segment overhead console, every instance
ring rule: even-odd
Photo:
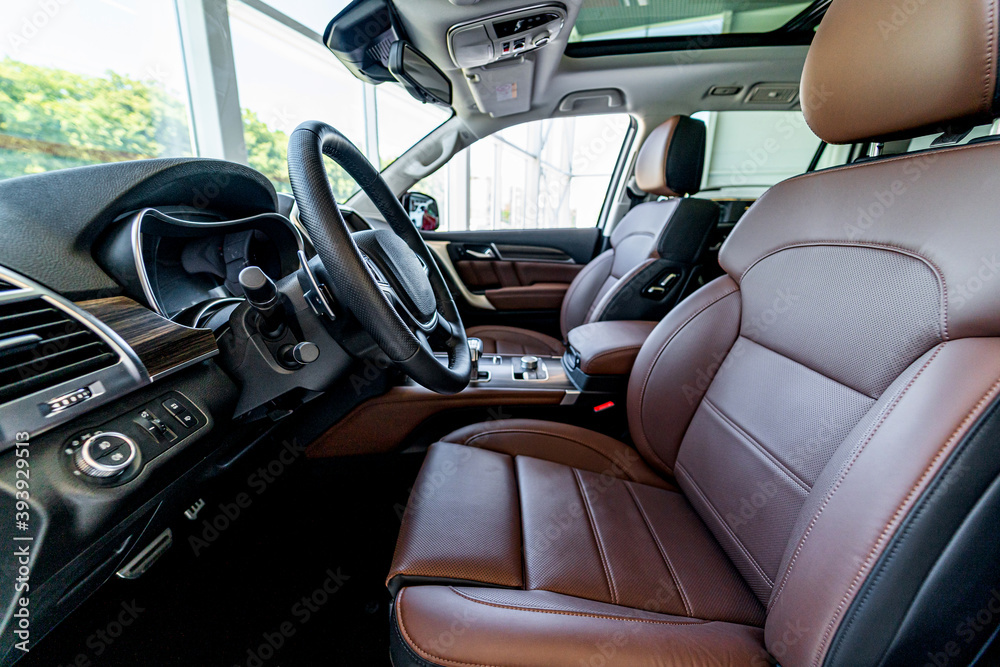
[[[559,34],[565,24],[566,12],[563,6],[554,4],[537,6],[522,10],[493,15],[454,26],[448,32],[449,52],[456,66],[463,69],[479,67],[505,59],[512,58],[545,46]]]

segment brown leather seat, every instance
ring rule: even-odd
[[[969,664],[994,635],[1000,616],[991,610],[1000,582],[1000,455],[1000,261],[992,254],[1000,244],[1000,140],[868,161],[793,178],[769,190],[741,220],[719,255],[725,273],[669,313],[642,347],[630,378],[627,416],[636,448],[579,428],[533,421],[500,421],[466,428],[431,447],[407,506],[388,582],[394,599],[391,632],[393,665],[497,666],[660,665],[880,665]],[[995,2],[925,3],[887,35],[878,28],[888,1],[834,0],[810,48],[801,93],[808,121],[823,137],[849,142],[913,136],[939,126],[988,121],[997,114],[998,13]]]
[[[648,193],[671,198],[663,201],[647,202],[634,207],[616,226],[609,239],[611,247],[587,264],[570,284],[561,306],[560,325],[563,341],[573,328],[585,323],[609,320],[659,319],[677,301],[685,286],[678,281],[677,294],[658,303],[642,298],[638,292],[669,266],[676,267],[686,283],[693,266],[700,260],[706,243],[719,218],[719,207],[712,201],[683,198],[699,190],[705,152],[706,132],[704,123],[686,116],[674,116],[653,130],[644,143],[637,158],[636,177],[639,186]],[[484,325],[468,328],[467,335],[482,339],[485,353],[561,356],[566,349],[561,341],[539,332],[508,326]]]

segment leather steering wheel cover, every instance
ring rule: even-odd
[[[427,388],[440,393],[457,393],[468,385],[471,372],[471,359],[460,315],[445,281],[423,240],[398,201],[378,172],[349,140],[331,126],[318,121],[308,121],[299,125],[290,135],[288,151],[289,176],[302,224],[309,233],[318,254],[333,282],[330,286],[339,300],[355,315],[362,327],[390,359],[405,370],[412,378]],[[437,303],[438,315],[451,327],[453,344],[448,347],[449,363],[445,365],[420,343],[396,310],[382,294],[365,265],[360,252],[335,201],[323,163],[324,154],[343,167],[366,193],[394,231],[425,263]]]

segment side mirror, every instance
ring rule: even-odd
[[[393,43],[390,48],[388,62],[388,70],[407,90],[412,96],[424,103],[433,102],[451,107],[452,98],[452,88],[450,79],[432,62],[408,43],[400,40]]]
[[[401,198],[402,206],[415,226],[421,231],[434,231],[438,229],[440,222],[438,203],[433,197],[419,192],[405,192]]]

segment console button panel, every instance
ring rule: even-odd
[[[82,479],[104,485],[122,484],[137,475],[142,466],[177,444],[187,439],[209,424],[209,418],[196,404],[179,392],[174,391],[160,396],[146,404],[121,415],[103,424],[74,434],[64,445],[64,453],[72,473]]]

